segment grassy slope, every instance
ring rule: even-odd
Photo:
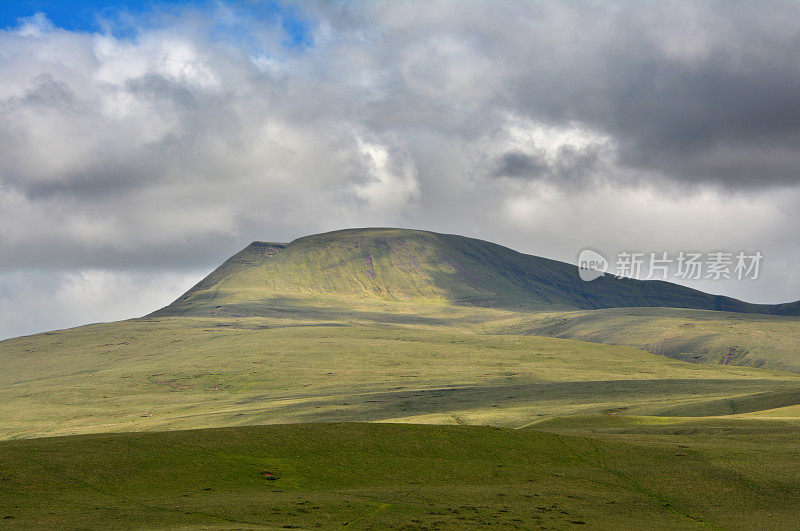
[[[360,424],[287,425],[143,434],[98,435],[2,442],[0,446],[0,526],[48,528],[185,527],[253,527],[456,528],[489,526],[562,528],[585,524],[592,528],[797,528],[800,524],[800,446],[797,429],[773,423],[729,421],[724,432],[692,421],[692,436],[667,427],[656,435],[641,433],[662,423],[651,420],[647,425],[626,425],[627,434],[609,427],[588,437],[573,434],[579,424],[550,426],[550,432],[479,427]],[[600,426],[594,419],[582,418],[584,426]],[[280,479],[267,481],[262,471],[268,471]]]
[[[800,372],[800,318],[662,308],[621,308],[571,312],[550,312],[537,314],[498,316],[498,320],[483,329],[495,333],[544,335],[610,344],[629,345],[655,353],[693,362],[750,366]]]
[[[465,237],[401,229],[350,229],[300,238],[286,245],[256,242],[233,257],[191,290],[155,315],[264,315],[276,299],[312,294],[379,300],[447,301],[493,307],[558,310],[637,306],[676,307],[766,313],[797,313],[796,305],[769,306],[749,304],[725,297],[711,295],[673,284],[606,277],[590,282],[581,281],[574,265],[520,253],[492,243]]]
[[[444,317],[433,307],[405,318],[397,314],[398,323],[378,325],[370,320],[352,321],[352,310],[337,319],[331,309],[326,320],[290,318],[159,318],[89,326],[0,342],[4,370],[0,375],[0,438],[127,430],[191,428],[272,423],[328,421],[398,421],[518,426],[551,416],[608,411],[645,414],[714,415],[741,413],[800,404],[800,375],[728,366],[706,366],[678,361],[630,348],[532,336],[481,335],[465,331],[477,317],[471,309],[444,325]]]
[[[632,346],[687,361],[752,366],[800,372],[800,317],[767,316],[756,312],[795,314],[795,305],[765,306],[751,305],[666,283],[604,278],[587,283],[580,280],[575,266],[519,253],[496,244],[459,236],[398,229],[351,229],[301,238],[288,244],[256,242],[239,252],[170,306],[156,312],[152,316],[233,317],[284,318],[427,325],[493,333],[534,334]],[[652,306],[664,306],[737,311],[733,313],[656,308]]]

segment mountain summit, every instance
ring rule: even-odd
[[[798,315],[799,303],[776,305],[756,305],[662,281],[644,281],[606,276],[587,283],[580,279],[577,266],[526,254],[492,243],[467,237],[416,230],[382,228],[341,230],[299,238],[289,243],[254,242],[228,260],[174,302],[152,315],[215,315],[248,316],[264,315],[280,300],[314,297],[332,297],[395,301],[437,301],[465,305],[552,310],[590,309],[618,307],[669,307],[771,314]]]

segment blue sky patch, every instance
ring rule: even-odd
[[[201,11],[208,10],[210,17],[213,12],[213,3],[193,0],[173,0],[168,2],[147,0],[18,0],[13,2],[5,1],[0,2],[0,29],[10,28],[18,25],[20,19],[30,17],[39,12],[44,13],[55,26],[71,31],[84,32],[102,32],[109,31],[117,37],[133,37],[137,29],[125,20],[147,21],[145,15],[158,11],[167,13],[183,8],[195,8]],[[311,23],[294,6],[274,1],[250,1],[248,2],[229,2],[228,5],[249,19],[268,24],[280,24],[287,36],[282,45],[290,48],[311,46]]]

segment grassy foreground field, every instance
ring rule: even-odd
[[[300,527],[351,528],[459,528],[483,526],[565,528],[796,528],[800,525],[800,429],[780,423],[757,421],[727,421],[709,425],[706,421],[583,417],[562,423],[553,420],[548,428],[517,430],[490,427],[375,424],[311,424],[260,426],[157,433],[90,435],[0,442],[0,526],[47,528],[187,527],[260,528]],[[594,425],[596,432],[584,437],[573,433]]]

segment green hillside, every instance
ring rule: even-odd
[[[608,276],[589,282],[581,281],[574,265],[520,253],[495,244],[466,237],[403,229],[350,229],[300,238],[288,244],[255,242],[230,259],[179,299],[152,315],[213,315],[246,316],[269,315],[272,307],[284,299],[323,296],[390,301],[444,301],[459,304],[532,310],[568,310],[619,307],[671,307],[742,312],[796,314],[798,305],[753,305],[726,297],[712,295],[666,282],[619,279]]]
[[[634,346],[654,353],[697,363],[750,366],[800,372],[800,318],[794,317],[664,308],[616,308],[585,311],[530,313],[515,315],[496,321],[485,327],[484,331],[494,333],[527,334],[575,339],[601,343]]]
[[[534,336],[478,334],[463,328],[474,315],[469,313],[446,324],[443,313],[416,316],[420,323],[376,323],[326,315],[326,320],[302,319],[293,314],[279,318],[167,317],[94,325],[0,342],[4,370],[0,374],[0,439],[98,432],[179,429],[300,422],[377,421],[457,424],[488,424],[514,428],[557,416],[602,413],[650,415],[727,415],[800,405],[800,375],[724,365],[703,365],[674,360],[637,349]]]

